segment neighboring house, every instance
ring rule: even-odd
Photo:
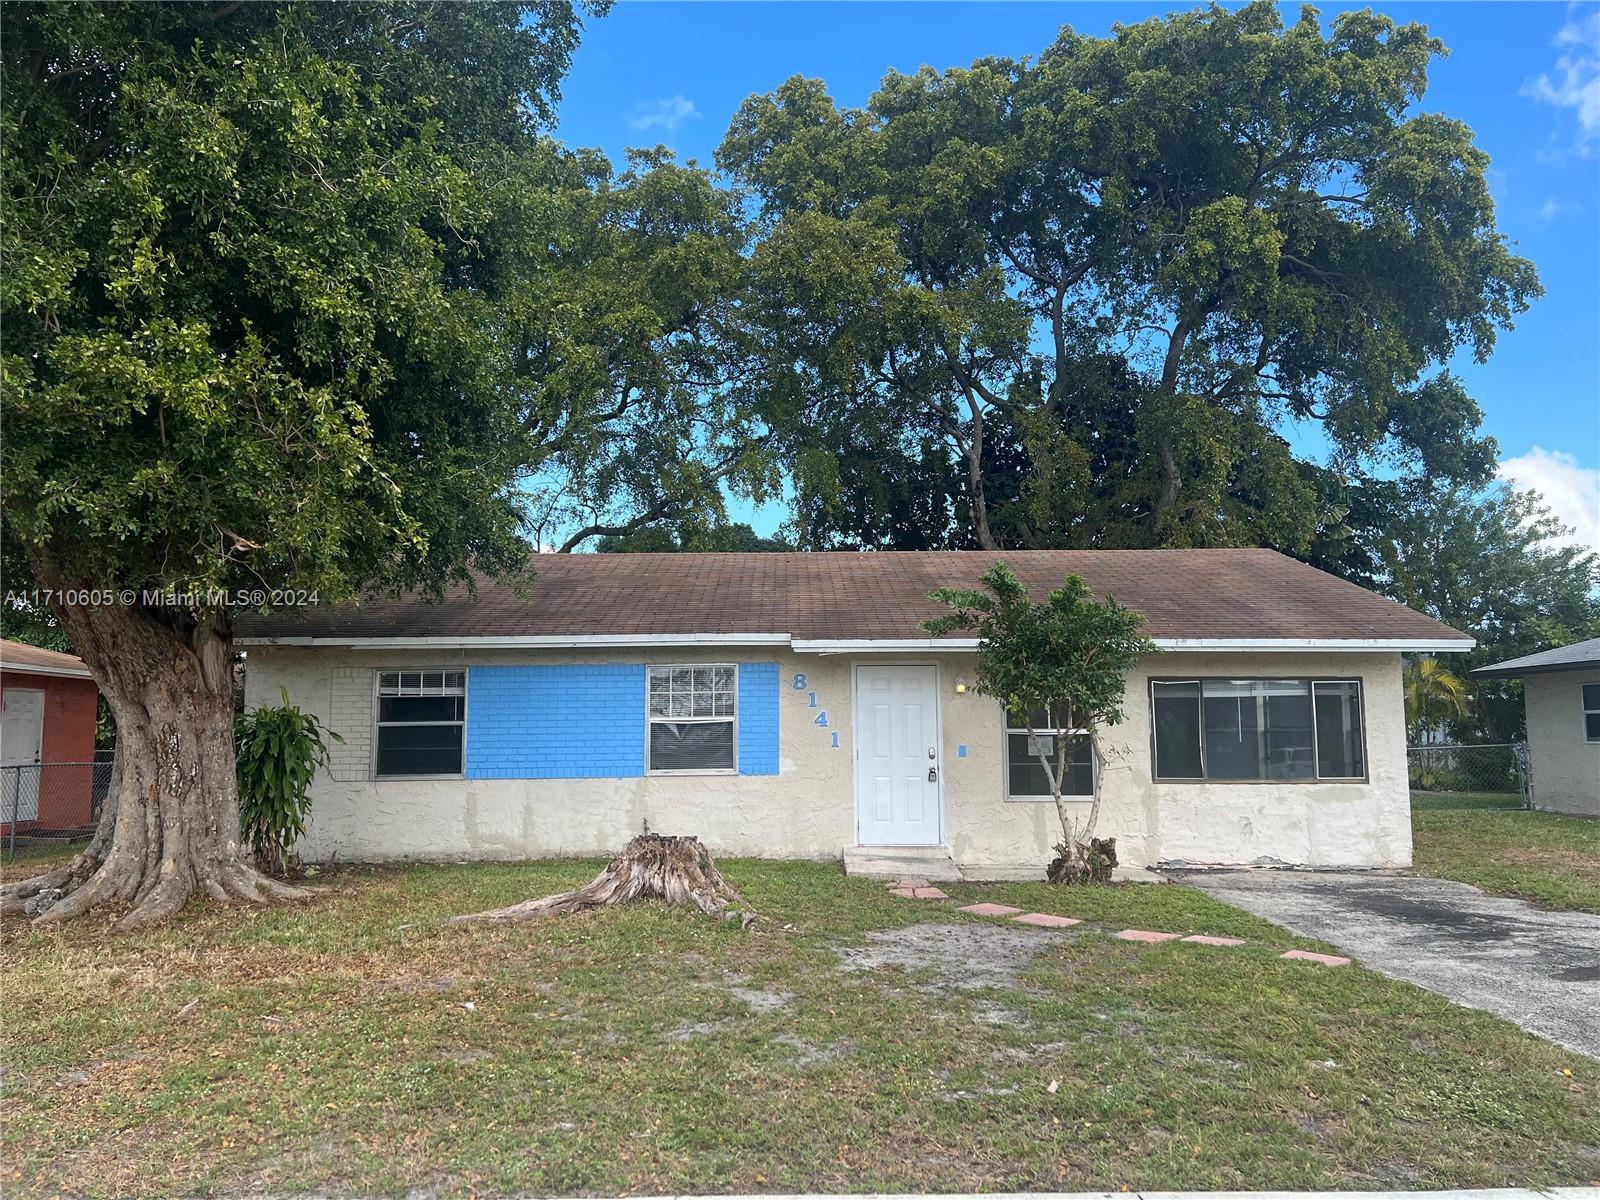
[[[76,656],[0,639],[0,830],[21,832],[78,829],[91,823],[98,691],[87,666]]]
[[[1400,654],[1468,650],[1473,640],[1414,611],[1267,550],[541,555],[526,600],[487,580],[432,605],[420,599],[378,600],[357,608],[299,608],[241,622],[237,644],[248,649],[246,706],[279,703],[280,689],[344,737],[316,781],[303,854],[316,859],[485,858],[608,853],[642,830],[698,835],[719,854],[849,858],[856,847],[921,846],[970,870],[1043,867],[1061,834],[1025,718],[973,692],[975,638],[929,638],[921,623],[943,610],[926,597],[935,586],[971,584],[1001,558],[1041,601],[1071,573],[1143,615],[1159,648],[1129,675],[1125,722],[1109,731],[1101,833],[1115,836],[1125,866],[1162,863],[1405,866],[1412,858]],[[1086,760],[1070,779],[1080,794],[1092,783]]]
[[[1600,817],[1600,637],[1476,669],[1471,673],[1478,678],[1521,678],[1523,685],[1533,807],[1552,811]]]

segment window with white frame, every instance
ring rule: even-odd
[[[1582,685],[1581,691],[1585,733],[1586,740],[1592,742],[1600,742],[1600,683]]]
[[[1154,776],[1157,780],[1217,780],[1231,781],[1346,780],[1366,777],[1360,683],[1353,680],[1207,678],[1151,681]]]
[[[374,775],[378,778],[462,775],[466,692],[464,670],[434,669],[407,671],[382,671],[378,673]]]
[[[734,772],[737,768],[736,721],[737,669],[732,665],[715,664],[687,666],[651,666],[648,670],[648,716],[647,769],[652,773],[685,773]]]
[[[1049,776],[1038,756],[1042,750],[1054,769],[1057,762],[1059,725],[1054,722],[1052,714],[1040,709],[1027,714],[1008,713],[1006,723],[1006,795],[1010,800],[1052,799]],[[1092,749],[1086,738],[1079,738],[1069,747],[1062,796],[1093,796],[1093,766]],[[1074,728],[1073,734],[1087,732]]]

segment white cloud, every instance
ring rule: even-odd
[[[1549,222],[1568,211],[1568,206],[1553,196],[1546,198],[1538,210],[1536,215],[1541,222]]]
[[[1525,454],[1504,460],[1499,465],[1499,476],[1517,489],[1537,491],[1558,520],[1575,531],[1573,535],[1558,540],[1563,544],[1575,544],[1600,551],[1600,468],[1581,467],[1573,455],[1560,451],[1551,451],[1535,446]]]
[[[699,118],[701,115],[693,101],[681,95],[675,95],[669,98],[657,99],[637,105],[626,118],[627,127],[637,131],[656,129],[671,133],[687,120]]]
[[[1557,59],[1553,71],[1541,74],[1524,85],[1521,93],[1539,101],[1574,111],[1579,123],[1581,147],[1587,152],[1600,138],[1600,8],[1585,7],[1580,13],[1569,7],[1569,17],[1554,39],[1554,45],[1563,51]]]

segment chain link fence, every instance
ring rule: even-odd
[[[65,843],[92,835],[112,780],[113,762],[107,760],[91,762],[55,763],[0,767],[0,847],[13,856],[18,847]]]
[[[1517,797],[1526,808],[1530,798],[1527,748],[1525,743],[1502,743],[1498,744],[1445,744],[1408,747],[1409,780],[1412,791],[1441,797],[1474,795]]]

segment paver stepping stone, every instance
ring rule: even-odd
[[[1173,933],[1132,929],[1124,929],[1113,935],[1118,939],[1146,943],[1158,943],[1176,939],[1181,936]]]
[[[897,886],[889,889],[891,895],[906,898],[915,898],[917,893],[917,889],[909,887],[901,887]]]
[[[918,877],[906,877],[897,882],[884,885],[890,889],[907,888],[916,888],[929,886],[929,879]]]
[[[1020,908],[987,902],[982,902],[960,907],[960,911],[986,916],[1006,916],[1022,912]]]
[[[1322,954],[1314,952],[1299,950],[1290,950],[1280,955],[1281,959],[1311,961],[1330,967],[1337,967],[1351,964],[1352,960],[1347,957]]]
[[[916,898],[925,899],[948,899],[948,894],[936,887],[928,886],[920,886],[912,889],[913,894]]]
[[[1016,922],[1044,928],[1056,928],[1065,927],[1082,923],[1079,919],[1065,917],[1048,914],[1030,912],[1011,918]]]
[[[1246,939],[1197,934],[1184,937],[1180,940],[1185,942],[1213,946],[1235,946],[1245,944]]]

